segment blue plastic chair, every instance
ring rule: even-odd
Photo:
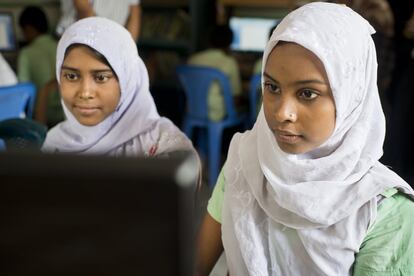
[[[258,106],[261,95],[261,74],[255,74],[251,77],[250,81],[249,94],[249,123],[250,127],[254,127],[253,126],[256,121],[258,112]]]
[[[23,119],[19,118],[12,118],[6,120],[0,121],[0,140],[3,140],[5,149],[10,150],[16,151],[23,150],[32,150],[39,151],[42,146],[47,134],[47,127],[40,123],[28,118]]]
[[[7,150],[6,149],[6,145],[3,139],[0,139],[0,152],[3,151]]]
[[[6,93],[0,93],[0,120],[3,120],[11,118],[20,118],[25,117],[25,111],[27,106],[29,102],[29,95],[26,93],[22,93],[8,92]]]
[[[245,126],[247,122],[247,116],[244,114],[238,114],[234,106],[230,83],[228,77],[219,70],[208,67],[189,65],[179,65],[176,70],[186,96],[187,102],[187,108],[183,122],[183,130],[190,139],[194,140],[193,134],[195,128],[201,128],[204,132],[204,136],[199,137],[199,140],[206,141],[207,155],[209,172],[208,173],[210,186],[215,184],[220,170],[221,162],[221,147],[223,131],[226,128],[238,126]],[[208,93],[211,85],[214,81],[218,82],[222,91],[225,104],[226,115],[224,119],[220,121],[210,121],[208,114]],[[200,148],[200,142],[197,147]]]
[[[11,118],[20,118],[24,113],[26,118],[33,118],[33,114],[35,102],[36,92],[36,88],[34,84],[30,82],[23,83],[19,83],[15,85],[11,86],[0,86],[0,120]]]

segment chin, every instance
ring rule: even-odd
[[[77,121],[81,124],[85,126],[94,126],[98,125],[101,121],[94,119],[94,120],[82,118],[77,118]]]
[[[295,154],[295,155],[307,153],[308,152],[312,150],[305,147],[296,145],[294,146],[290,145],[286,145],[282,144],[282,145],[278,143],[280,149],[284,152],[288,154]]]

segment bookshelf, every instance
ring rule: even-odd
[[[208,0],[142,0],[141,4],[143,12],[141,36],[138,42],[138,46],[147,49],[151,49],[177,51],[184,55],[188,55],[202,47],[203,40],[200,35],[202,31],[209,24],[208,15],[205,11],[212,2]]]
[[[151,92],[160,114],[169,118],[180,127],[185,104],[185,98],[175,72],[176,66],[185,62],[189,55],[203,48],[206,37],[206,30],[215,22],[215,14],[211,14],[214,9],[215,1],[209,0],[141,0],[142,13],[141,28],[141,33],[137,44],[140,55],[143,59],[147,67],[150,79],[150,86]]]
[[[289,8],[297,4],[297,0],[218,0],[219,3],[225,6],[249,7],[256,8]]]

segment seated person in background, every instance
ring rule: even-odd
[[[17,84],[18,81],[16,75],[10,66],[4,58],[0,52],[0,86],[8,86]]]
[[[263,90],[263,105],[253,129],[234,136],[231,142],[226,162],[215,186],[199,236],[197,262],[198,275],[207,275],[224,248],[230,275],[294,275],[300,276],[333,275],[337,276],[360,275],[414,275],[414,191],[403,179],[380,162],[385,134],[385,118],[380,101],[377,84],[377,60],[374,42],[371,36],[375,31],[366,20],[344,5],[321,2],[313,2],[295,10],[284,18],[273,33],[264,51]]]
[[[56,89],[44,92],[46,85],[51,82],[55,82],[55,72],[56,52],[57,42],[48,32],[48,21],[46,15],[41,8],[34,6],[28,6],[21,13],[19,19],[19,24],[28,46],[22,48],[18,56],[18,77],[21,82],[29,81],[34,83],[37,89],[37,100],[35,111],[35,119],[49,126],[51,126],[63,120],[63,111],[60,102],[60,96]]]
[[[137,41],[139,37],[141,21],[141,11],[140,0],[119,0],[115,1],[101,0],[61,0],[60,3],[62,16],[58,24],[56,32],[60,37],[66,29],[77,20],[92,16],[104,17],[112,20],[126,27],[133,37],[134,41]]]
[[[237,97],[241,95],[241,79],[238,65],[236,59],[229,54],[230,48],[233,38],[232,30],[226,25],[219,25],[214,27],[210,34],[209,39],[211,48],[195,54],[188,59],[188,64],[211,67],[219,70],[229,77],[233,95],[235,98],[236,107],[238,102]],[[211,120],[216,121],[222,120],[226,114],[224,101],[219,84],[213,83],[210,89],[208,97],[209,117]]]
[[[253,69],[253,75],[257,74],[261,74],[262,70],[262,57],[260,57],[255,63]],[[273,32],[277,26],[277,23],[276,25],[272,27],[269,31],[268,38],[270,38]]]
[[[262,57],[260,57],[254,64],[252,76],[263,73],[262,72]],[[257,98],[257,104],[256,106],[257,114],[259,113],[261,105],[262,105],[262,100],[261,85],[257,88],[256,92],[261,95],[258,97]],[[269,34],[268,36],[270,40],[270,38],[273,32],[277,26],[277,23],[276,25],[272,27],[269,31]]]
[[[105,154],[115,156],[136,156],[140,155],[157,156],[179,151],[195,151],[190,140],[168,119],[159,116],[149,89],[148,73],[144,64],[138,54],[136,45],[128,31],[122,26],[115,22],[105,18],[91,17],[76,22],[65,31],[58,44],[56,73],[60,88],[66,120],[60,123],[48,132],[43,148],[44,152],[62,152],[86,154]]]

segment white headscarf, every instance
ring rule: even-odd
[[[60,69],[64,60],[66,49],[71,45],[77,43],[86,45],[96,50],[106,58],[118,77],[121,93],[120,101],[115,112],[96,126],[85,126],[80,124],[62,102],[63,107],[67,120],[59,124],[48,133],[43,149],[49,151],[93,153],[106,153],[136,136],[147,131],[156,124],[160,118],[149,90],[148,74],[145,66],[138,54],[137,47],[130,34],[124,27],[108,19],[97,17],[90,17],[76,22],[67,29],[58,43],[56,66],[57,70],[56,75],[60,83]]]
[[[235,275],[242,275],[247,272],[253,275],[266,275],[278,272],[284,275],[344,275],[348,272],[365,234],[369,223],[376,217],[376,196],[391,186],[413,196],[413,191],[406,182],[378,161],[381,156],[385,132],[385,120],[377,90],[377,67],[375,47],[371,35],[375,32],[367,21],[346,6],[335,4],[316,2],[306,5],[292,12],[284,18],[275,30],[266,47],[263,58],[263,70],[271,52],[279,41],[294,42],[313,52],[322,62],[326,70],[336,106],[336,121],[334,133],[323,145],[308,153],[297,155],[285,153],[280,148],[266,122],[262,107],[255,125],[251,131],[234,137],[224,169],[226,181],[226,190],[223,209],[223,239],[229,264]],[[290,238],[286,238],[286,233],[278,227],[290,228]],[[289,252],[298,257],[289,264]]]

